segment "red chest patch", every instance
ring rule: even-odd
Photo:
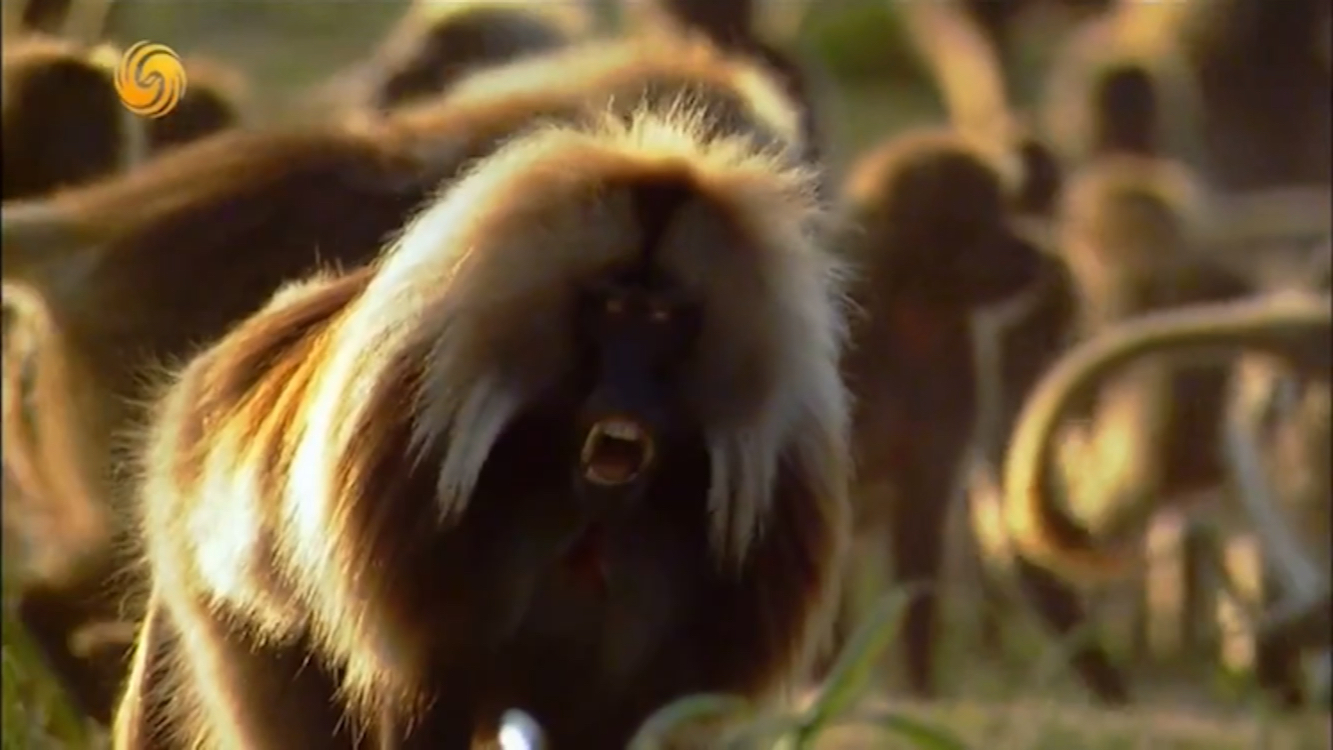
[[[938,313],[921,304],[906,302],[894,305],[890,311],[889,325],[894,334],[895,346],[912,362],[921,362],[931,357],[940,351],[947,337],[946,327],[940,319]]]

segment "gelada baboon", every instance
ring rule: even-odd
[[[59,33],[69,12],[71,0],[21,0],[10,0],[4,4],[11,7],[20,6],[17,18],[13,18],[19,31],[34,31],[53,34]],[[7,13],[4,20],[10,21],[12,17]]]
[[[258,310],[279,286],[327,264],[353,269],[369,262],[386,236],[398,230],[415,208],[465,165],[541,118],[580,119],[609,105],[623,115],[647,102],[668,106],[679,98],[706,106],[718,133],[747,134],[793,152],[801,150],[794,106],[760,69],[699,43],[631,40],[559,56],[555,70],[487,78],[495,84],[440,105],[410,109],[355,129],[340,125],[256,132],[233,130],[166,153],[118,180],[65,193],[41,204],[5,207],[3,264],[6,282],[23,280],[39,292],[54,329],[34,348],[34,414],[26,451],[77,479],[86,490],[60,502],[89,504],[91,512],[121,520],[130,490],[121,447],[141,427],[151,395],[147,375],[182,359]],[[31,627],[44,629],[46,648],[60,648],[82,621],[47,615],[82,611],[81,593],[108,584],[125,561],[118,559],[124,544],[69,549],[61,577],[33,584],[41,598],[20,597],[20,614]],[[68,684],[99,683],[72,673],[65,678]],[[103,705],[112,697],[89,687]]]
[[[1170,155],[1186,159],[1213,185],[1229,191],[1246,191],[1293,185],[1329,185],[1331,177],[1333,130],[1328,92],[1333,86],[1333,73],[1321,56],[1322,36],[1329,27],[1330,6],[1321,0],[1300,0],[1278,7],[1263,0],[1219,0],[1215,2],[1150,3],[1122,2],[1075,34],[1053,65],[1047,96],[1050,129],[1065,154],[1076,153],[1087,140],[1089,122],[1078,113],[1103,64],[1130,61],[1150,73],[1159,87],[1170,87],[1161,104],[1169,109],[1159,126],[1170,139]]]
[[[177,106],[164,116],[143,121],[147,151],[151,156],[241,124],[246,98],[246,82],[240,71],[215,60],[197,57],[186,57],[183,63],[188,76],[188,85]]]
[[[1177,35],[1180,54],[1194,74],[1203,113],[1198,119],[1203,143],[1203,170],[1209,180],[1228,190],[1251,190],[1292,184],[1328,186],[1333,180],[1333,118],[1328,93],[1333,87],[1333,74],[1320,50],[1333,10],[1323,0],[1298,0],[1278,8],[1261,0],[1222,0],[1218,2],[1185,2]],[[1264,65],[1252,64],[1262,58]]]
[[[940,6],[951,5],[962,11],[978,29],[993,50],[1008,86],[1015,93],[1024,88],[1019,77],[1023,67],[1019,51],[1022,39],[1020,29],[1034,17],[1033,13],[1059,11],[1076,21],[1098,16],[1112,7],[1117,0],[955,0],[951,3],[947,0]]]
[[[798,61],[795,56],[762,37],[753,0],[644,0],[631,5],[632,23],[635,27],[656,28],[664,26],[686,32],[700,33],[722,49],[756,59],[781,81],[790,97],[798,102],[808,159],[814,161],[820,158],[823,148],[815,86],[808,61]]]
[[[417,215],[375,263],[344,275],[319,276],[280,291],[269,305],[188,364],[157,409],[144,457],[143,529],[152,581],[151,602],[115,733],[118,748],[204,744],[260,748],[355,746],[360,728],[387,742],[434,748],[468,748],[474,736],[493,736],[499,712],[514,705],[538,719],[554,748],[619,748],[657,705],[691,692],[765,695],[794,676],[827,620],[825,603],[835,591],[846,519],[847,398],[837,369],[844,326],[836,260],[824,251],[813,178],[739,137],[708,140],[697,127],[707,112],[679,109],[665,117],[646,110],[589,127],[552,126],[519,138],[486,159]]]
[[[1195,303],[1239,298],[1259,288],[1283,258],[1252,257],[1240,264],[1218,252],[1238,229],[1253,229],[1255,223],[1242,212],[1209,204],[1189,169],[1159,156],[1173,149],[1170,124],[1179,114],[1165,105],[1179,89],[1179,71],[1144,58],[1107,65],[1095,81],[1088,101],[1090,164],[1075,175],[1063,209],[1061,246],[1077,281],[1080,303],[1080,336],[1089,336],[1137,314]],[[1158,360],[1139,363],[1081,407],[1092,414],[1088,425],[1064,431],[1060,459],[1068,502],[1094,535],[1135,537],[1161,504],[1223,488],[1228,477],[1219,451],[1232,371],[1226,362],[1186,362],[1179,366]],[[1202,561],[1201,540],[1194,533],[1185,538],[1186,600],[1197,598],[1190,569]],[[1275,686],[1283,680],[1266,678],[1268,657],[1259,656],[1261,679]],[[1199,618],[1198,602],[1191,602],[1186,617]],[[1213,222],[1220,217],[1224,223],[1221,232]],[[1196,623],[1188,621],[1186,633],[1194,631]]]
[[[1201,216],[1192,204],[1197,189],[1186,170],[1166,160],[1123,157],[1103,159],[1074,175],[1062,212],[1060,242],[1079,289],[1079,331],[1084,338],[1134,315],[1193,303],[1236,299],[1251,292],[1253,285],[1210,257],[1202,243]],[[1159,362],[1145,362],[1131,370],[1097,398],[1093,426],[1086,432],[1089,464],[1078,469],[1081,480],[1068,488],[1070,502],[1113,526],[1117,515],[1158,496],[1205,490],[1216,485],[1224,473],[1215,449],[1225,405],[1229,368],[1211,364],[1172,366]]]
[[[579,3],[497,2],[493,0],[468,0],[443,4],[415,3],[371,57],[350,74],[346,98],[369,109],[383,111],[444,93],[454,82],[471,72],[565,47],[586,34],[589,21]]]
[[[247,94],[246,80],[241,71],[218,60],[190,55],[181,62],[189,78],[185,91],[174,108],[163,116],[151,118],[134,117],[137,133],[142,139],[141,154],[135,153],[135,161],[204,137],[211,134],[240,124]],[[113,75],[122,58],[123,50],[113,44],[103,42],[89,52],[92,61]]]
[[[1074,289],[1072,339],[1086,339],[1133,316],[1196,302],[1232,299],[1248,293],[1249,285],[1212,260],[1200,246],[1201,222],[1189,173],[1173,162],[1141,156],[1106,155],[1073,173],[1059,210],[1056,244],[1067,264]],[[1060,456],[1063,498],[1092,533],[1114,536],[1136,527],[1145,509],[1164,498],[1209,491],[1221,485],[1226,475],[1218,453],[1227,401],[1229,368],[1217,363],[1142,362],[1086,403],[1079,404],[1088,420],[1063,432]],[[1025,564],[1045,569],[1044,560],[1030,559]]]
[[[1152,35],[1141,27],[1152,22],[1167,23],[1169,11],[1150,9],[1140,12],[1119,5],[1113,10],[1076,28],[1061,44],[1045,81],[1041,109],[1043,130],[1063,162],[1077,167],[1105,154],[1126,154],[1196,158],[1188,149],[1197,140],[1198,92],[1188,68],[1167,44],[1139,40]]]
[[[945,524],[958,470],[974,431],[977,365],[973,358],[971,318],[974,311],[1012,297],[1037,282],[1045,266],[1041,252],[1011,224],[1008,206],[1014,175],[964,138],[947,131],[899,136],[866,156],[851,175],[843,197],[849,221],[844,251],[860,273],[852,295],[863,314],[853,317],[852,344],[843,369],[856,397],[853,432],[857,481],[855,499],[862,545],[891,542],[893,578],[903,583],[937,584],[942,563]],[[904,657],[911,689],[924,696],[934,692],[933,655],[938,604],[936,592],[928,589],[910,605],[904,625]],[[1100,694],[1118,701],[1124,694],[1117,677],[1103,656],[1087,678]]]
[[[1324,379],[1329,377],[1328,339],[1332,312],[1328,294],[1268,295],[1236,301],[1202,303],[1141,315],[1111,327],[1067,353],[1046,376],[1025,407],[1008,454],[1005,476],[1005,509],[1010,532],[1027,557],[1078,583],[1096,583],[1118,579],[1139,563],[1137,549],[1100,543],[1068,516],[1049,481],[1062,422],[1081,400],[1085,400],[1120,370],[1128,368],[1138,360],[1157,355],[1198,357],[1219,354],[1235,356],[1246,350],[1262,351],[1287,361],[1299,371]]]
[[[109,73],[90,59],[86,49],[48,37],[33,35],[7,40],[3,48],[0,135],[3,156],[3,201],[35,197],[113,173],[130,163],[127,145],[136,125],[120,102]]]

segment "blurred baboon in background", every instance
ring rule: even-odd
[[[34,35],[6,40],[3,51],[2,121],[0,127],[3,156],[3,201],[35,197],[111,174],[133,162],[133,139],[139,126],[120,103],[110,72],[93,60],[86,48],[50,37]]]
[[[190,56],[183,61],[188,74],[188,84],[184,95],[174,109],[162,117],[145,120],[147,150],[151,156],[206,136],[242,124],[246,102],[246,82],[240,71],[217,60]]]
[[[1279,7],[1265,0],[1194,0],[1177,3],[1123,2],[1070,36],[1053,64],[1046,93],[1048,127],[1065,156],[1081,156],[1089,152],[1097,117],[1088,114],[1105,65],[1134,64],[1154,81],[1160,93],[1158,131],[1169,136],[1163,155],[1186,159],[1209,184],[1231,192],[1295,185],[1329,185],[1333,130],[1328,92],[1333,88],[1333,73],[1321,58],[1320,46],[1329,26],[1330,6],[1321,0],[1295,0]]]
[[[899,136],[867,154],[851,173],[843,199],[848,223],[845,250],[861,274],[852,296],[864,313],[854,318],[852,345],[845,365],[849,386],[855,395],[854,448],[857,458],[857,489],[854,495],[860,554],[868,561],[882,557],[874,547],[888,543],[892,581],[928,586],[909,606],[904,624],[903,653],[911,690],[925,697],[933,694],[940,575],[945,545],[944,532],[957,476],[977,424],[977,363],[973,360],[972,315],[979,310],[1015,296],[1040,282],[1048,264],[1040,250],[1013,225],[1011,209],[1017,175],[957,134],[947,131]],[[1125,685],[1104,653],[1094,646],[1079,652],[1075,665],[1096,695],[1114,703],[1125,700]],[[1064,634],[1083,623],[1077,600],[1067,593],[1061,609],[1038,596],[1038,609],[1048,623]]]
[[[580,3],[502,2],[494,0],[468,0],[448,3],[414,3],[372,56],[341,77],[343,82],[335,87],[344,103],[380,112],[444,93],[456,81],[471,72],[564,47],[588,34],[590,21]]]
[[[773,71],[784,84],[789,95],[802,104],[802,122],[810,161],[817,161],[824,150],[816,88],[818,71],[812,70],[808,61],[799,60],[790,52],[763,38],[758,27],[754,0],[631,0],[632,24],[637,27],[654,28],[663,24],[702,34],[724,49],[756,58]]]
[[[1111,580],[1124,575],[1134,565],[1137,554],[1126,554],[1128,548],[1113,549],[1080,529],[1080,522],[1072,522],[1054,499],[1048,471],[1061,461],[1057,456],[1062,422],[1119,370],[1138,367],[1139,360],[1162,354],[1201,356],[1229,347],[1236,355],[1251,349],[1277,358],[1298,372],[1327,384],[1329,373],[1328,339],[1330,310],[1328,296],[1302,294],[1186,306],[1147,314],[1113,326],[1066,356],[1044,380],[1023,414],[1009,455],[1006,476],[1006,508],[1014,538],[1026,555],[1065,576],[1087,582]],[[1260,678],[1288,703],[1301,699],[1298,677],[1289,671],[1295,666],[1288,657],[1265,666],[1262,653],[1258,665]],[[1323,473],[1326,488],[1328,467],[1325,455],[1311,465]],[[1294,641],[1276,649],[1286,657],[1301,643]]]
[[[56,34],[61,30],[73,0],[6,0],[5,5],[13,5],[22,6],[17,16],[18,29],[22,31],[35,31]],[[6,21],[12,20],[6,15]]]

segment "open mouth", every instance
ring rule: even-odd
[[[653,460],[654,446],[649,432],[637,422],[626,418],[610,418],[596,422],[588,433],[581,452],[583,476],[592,483],[605,486],[625,485],[634,481],[646,470]]]

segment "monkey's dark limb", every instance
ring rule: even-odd
[[[892,552],[895,584],[922,587],[907,607],[903,623],[904,658],[910,687],[916,696],[929,699],[936,694],[937,688],[933,667],[933,647],[938,641],[940,598],[938,588],[942,572],[944,543],[939,533],[945,528],[948,504],[943,502],[905,502],[898,510],[892,530]],[[946,497],[948,489],[939,494],[922,492],[921,497]],[[908,482],[905,486],[922,487],[921,482]]]
[[[1324,624],[1323,638],[1328,638],[1327,621],[1328,608],[1327,603],[1322,607],[1311,609],[1316,615],[1322,611],[1324,615],[1322,623],[1318,617],[1303,617],[1283,628],[1261,630],[1255,639],[1254,674],[1256,684],[1282,708],[1291,709],[1307,705],[1309,697],[1305,694],[1302,664],[1302,655],[1307,642],[1298,637],[1302,630],[1309,631],[1312,624]],[[1277,603],[1279,597],[1274,595],[1280,591],[1282,585],[1272,576],[1265,576],[1263,601],[1270,608]]]
[[[129,642],[96,644],[92,653],[84,656],[75,653],[72,644],[75,632],[91,623],[106,622],[115,616],[117,606],[113,596],[103,589],[107,581],[99,576],[80,580],[74,587],[40,583],[23,591],[18,606],[18,616],[54,675],[81,711],[102,724],[110,723],[120,681],[131,646]]]
[[[1021,588],[1040,614],[1042,619],[1059,637],[1082,636],[1078,631],[1084,628],[1090,620],[1076,592],[1046,571],[1019,558],[1015,563]],[[1103,646],[1096,641],[1085,645],[1079,644],[1073,650],[1070,657],[1072,667],[1097,698],[1112,706],[1122,706],[1129,702],[1129,690],[1122,672],[1116,667]]]
[[[997,429],[981,429],[983,460],[992,468],[988,475],[993,478],[1002,464],[1005,444],[1026,394],[1063,350],[1068,327],[1074,311],[1075,293],[1065,265],[1055,258],[1043,258],[1039,282],[1030,290],[1031,300],[1021,315],[993,333],[997,350],[994,360],[999,382]],[[1019,590],[1042,623],[1061,640],[1086,630],[1091,620],[1077,591],[1059,579],[1019,558],[1014,558],[1013,571]],[[1084,636],[1070,651],[1071,667],[1091,692],[1109,706],[1123,705],[1129,701],[1128,682],[1099,640]],[[999,598],[994,584],[985,580],[985,595],[991,600]],[[971,502],[988,502],[982,497],[973,497]],[[997,648],[999,639],[990,635]]]

